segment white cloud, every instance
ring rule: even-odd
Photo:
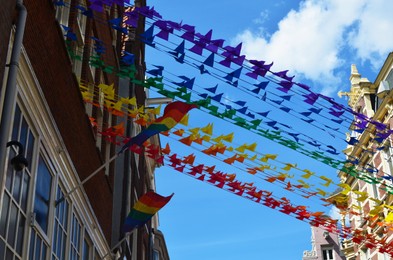
[[[348,78],[341,79],[338,70],[346,62],[348,67],[341,68],[349,71],[348,63],[370,60],[374,65],[379,67],[388,53],[393,47],[393,17],[390,13],[393,8],[393,1],[387,0],[375,0],[371,1],[361,0],[306,0],[301,2],[298,10],[292,10],[279,22],[277,30],[269,37],[260,33],[247,29],[237,35],[234,41],[243,43],[243,52],[248,58],[259,59],[269,62],[274,61],[275,65],[271,68],[276,71],[284,69],[290,69],[290,75],[299,75],[324,86],[323,92],[328,94],[336,91],[338,85]],[[358,55],[349,59],[345,55],[349,51]]]

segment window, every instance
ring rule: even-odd
[[[54,227],[52,243],[53,243],[52,252],[52,259],[57,260],[65,259],[65,255],[66,245],[68,237],[68,220],[69,204],[66,200],[62,200],[56,207],[54,221]],[[64,194],[58,186],[56,201],[64,197]]]
[[[85,229],[85,238],[83,244],[83,248],[82,259],[84,260],[88,260],[92,259],[92,253],[91,248],[92,250],[92,244],[90,238],[89,238],[87,233]]]
[[[81,226],[75,214],[75,213],[72,214],[71,233],[71,239],[70,256],[70,260],[76,260],[80,259],[80,254],[81,256],[80,249],[80,244],[81,230]]]
[[[57,4],[55,4],[56,10],[56,19],[59,23],[60,24],[67,26],[68,26],[69,13],[70,9],[70,0],[63,0],[61,1],[57,1]],[[63,3],[64,5],[61,4]]]
[[[22,259],[23,243],[24,237],[26,233],[27,205],[29,191],[31,182],[30,181],[31,177],[32,161],[35,142],[35,138],[31,131],[25,118],[24,118],[18,105],[16,105],[12,134],[12,140],[18,140],[26,148],[25,155],[27,158],[30,166],[21,171],[16,171],[7,163],[5,186],[3,194],[3,198],[0,215],[0,259]],[[9,152],[8,161],[15,156],[17,151],[12,147],[8,149]]]
[[[47,233],[48,227],[48,221],[50,204],[50,198],[52,178],[51,174],[48,167],[46,163],[40,155],[39,161],[36,180],[35,198],[34,203],[34,208],[35,220],[44,232]]]
[[[322,248],[322,252],[323,260],[331,260],[335,259],[333,257],[333,249],[331,248]]]

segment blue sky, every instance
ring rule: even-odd
[[[148,1],[148,6],[153,6],[165,19],[195,25],[198,32],[204,33],[213,28],[213,38],[221,38],[233,46],[243,41],[242,53],[250,59],[273,61],[275,71],[289,69],[291,75],[296,75],[295,80],[310,85],[314,92],[320,92],[328,95],[343,103],[347,100],[337,98],[337,91],[347,91],[349,87],[350,65],[355,63],[363,77],[373,81],[385,58],[392,49],[393,41],[391,31],[393,27],[393,16],[389,13],[393,8],[393,2],[380,0],[370,1],[361,0],[293,1],[262,1],[252,0],[244,2],[234,1],[183,1]],[[160,228],[164,233],[171,260],[248,259],[301,259],[303,251],[311,249],[310,239],[311,234],[309,225],[279,212],[234,195],[175,171],[171,168],[165,166],[156,170],[157,192],[165,196],[174,192],[175,195],[167,206],[159,212]],[[313,169],[333,179],[337,171],[258,136],[197,111],[190,111],[190,126],[202,126],[212,122],[215,126],[215,134],[235,132],[236,142],[240,143],[257,141],[259,150],[264,153],[279,153],[283,161],[299,163],[299,167]],[[251,177],[237,168],[225,165],[218,160],[206,156],[172,139],[161,136],[162,145],[169,142],[174,152],[185,155],[195,153],[199,162],[217,166],[224,171],[233,172],[246,179]],[[147,65],[159,64],[183,75],[193,75],[191,69],[175,63],[169,58],[147,47]],[[261,188],[266,188],[296,201],[297,197],[259,180],[255,180]],[[321,207],[319,201],[310,201],[308,205],[318,211]],[[239,93],[229,90],[225,93],[228,98],[238,97]],[[201,83],[211,87],[214,82],[205,79]],[[344,148],[344,142],[337,140],[338,146]],[[327,138],[326,142],[336,142]],[[289,125],[292,119],[288,118]]]

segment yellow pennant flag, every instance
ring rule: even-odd
[[[276,159],[278,155],[276,154],[265,154],[264,156],[259,159],[261,160],[259,161],[266,162],[270,159],[274,160],[275,159]]]
[[[388,224],[393,223],[393,212],[389,212],[385,219],[385,222],[390,223]]]
[[[345,183],[336,184],[340,187],[343,188],[343,191],[341,191],[342,194],[346,195],[351,191],[351,187],[347,184]]]
[[[193,134],[198,134],[200,129],[201,128],[196,127],[198,128],[194,128],[188,130]]]
[[[327,182],[321,185],[324,185],[322,186],[328,187],[332,182],[333,181],[329,178],[325,176],[320,176],[321,179]]]
[[[307,179],[308,179],[313,175],[316,173],[309,171],[311,170],[305,169],[302,171],[306,173],[307,174],[304,174],[300,177]]]
[[[201,128],[201,131],[206,134],[208,135],[212,135],[213,133],[213,123],[210,123],[204,127]]]
[[[189,114],[187,114],[180,120],[179,124],[181,124],[187,126],[188,126],[189,116]]]
[[[226,141],[230,143],[233,141],[234,137],[234,133],[233,132],[229,134],[222,137],[222,140]]]
[[[283,170],[287,171],[291,170],[291,168],[297,167],[297,164],[286,163],[286,166],[282,168]]]

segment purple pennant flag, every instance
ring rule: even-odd
[[[376,134],[377,136],[384,139],[388,138],[391,134],[390,130],[389,132],[384,133],[378,132]]]
[[[287,92],[292,88],[293,84],[292,82],[286,81],[281,81],[278,83],[281,87],[282,85],[282,87],[276,89],[279,90],[285,93],[289,93]]]
[[[139,14],[136,10],[125,12],[124,15],[128,18],[125,20],[125,24],[136,28],[138,26]]]
[[[355,126],[362,129],[365,129],[368,123],[369,122],[361,120],[360,123],[358,120],[355,124]]]
[[[317,94],[313,93],[310,93],[306,95],[302,95],[306,98],[304,101],[306,103],[311,104],[309,105],[314,105],[314,104],[317,100],[319,96]]]
[[[161,29],[161,31],[154,36],[156,36],[164,40],[168,41],[169,37],[169,34],[172,33],[173,33],[173,29],[164,28],[166,29]]]
[[[219,62],[219,64],[223,65],[224,66],[230,68],[231,63],[231,59],[229,58],[225,58],[225,59]]]
[[[92,2],[89,7],[91,10],[102,13],[104,10],[103,5],[101,1],[94,1],[96,2]]]
[[[329,114],[334,115],[332,116],[338,117],[342,116],[342,114],[346,111],[336,111],[330,108]]]
[[[256,73],[255,72],[255,71],[251,72],[248,72],[244,75],[246,75],[253,79],[257,79],[258,78],[258,74]]]
[[[212,52],[213,53],[217,53],[219,48],[222,48],[224,41],[225,40],[219,39],[215,40],[212,40],[209,44],[208,42],[207,46],[204,48]]]
[[[296,85],[297,85],[303,89],[307,90],[308,92],[310,89],[310,87],[304,84],[300,83],[296,83]]]
[[[374,120],[369,121],[376,126],[377,130],[382,131],[386,129],[387,127],[388,126],[384,124]]]
[[[273,74],[279,77],[288,81],[292,82],[292,81],[294,77],[294,76],[291,77],[287,76],[288,70],[284,70],[284,71],[277,72],[273,72]]]
[[[267,97],[267,93],[265,92],[261,98],[262,101],[266,101]]]
[[[192,52],[198,55],[202,55],[203,51],[205,45],[199,42],[197,43],[195,43],[195,45],[189,49]]]
[[[235,56],[240,56],[241,49],[242,47],[242,43],[238,44],[236,47],[228,46],[224,47],[224,49],[225,51],[221,54],[226,57]]]
[[[187,31],[182,35],[180,37],[188,41],[193,42],[194,42],[195,34],[195,30],[191,30],[193,31]]]
[[[196,33],[196,36],[201,40],[199,41],[205,44],[210,43],[211,41],[212,34],[212,30],[210,30],[205,34],[207,35],[199,34],[201,33]]]

